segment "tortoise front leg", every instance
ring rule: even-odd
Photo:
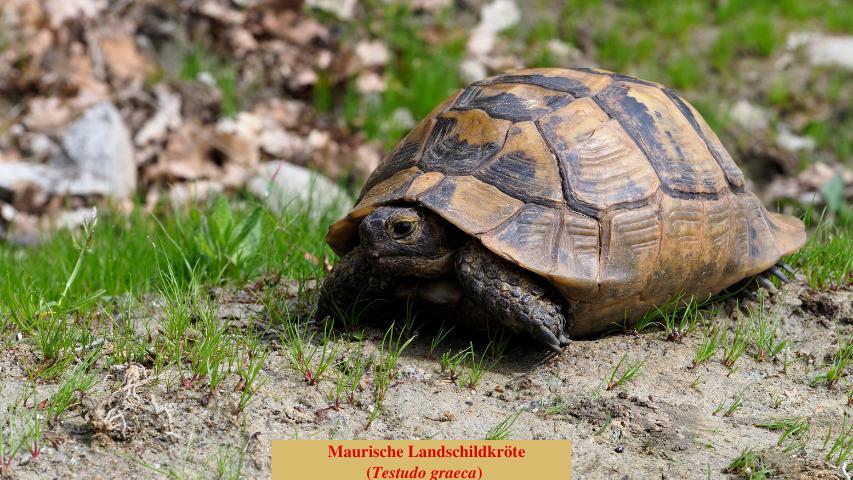
[[[517,331],[523,331],[556,352],[569,343],[569,338],[565,335],[566,321],[563,304],[549,295],[551,289],[539,278],[507,262],[501,258],[479,246],[472,245],[464,248],[458,255],[456,262],[457,276],[463,290],[470,299],[479,304],[492,316],[511,329]]]
[[[375,313],[379,308],[379,303],[387,304],[396,285],[396,279],[378,273],[362,252],[360,247],[356,247],[339,260],[323,282],[314,319],[320,320],[349,312],[356,312],[363,309],[363,313]]]

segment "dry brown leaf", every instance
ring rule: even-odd
[[[105,59],[107,67],[112,75],[120,79],[142,81],[154,70],[154,66],[141,54],[137,48],[135,40],[129,33],[116,31],[101,35],[99,39],[99,44]]]
[[[265,128],[272,128],[276,125],[289,129],[293,129],[306,124],[310,124],[312,119],[308,118],[307,113],[308,108],[304,102],[296,100],[286,100],[275,98],[258,105],[253,112],[257,116],[262,119],[262,123]]]
[[[60,69],[56,71],[58,77],[57,81],[64,78],[68,84],[75,87],[78,95],[70,102],[73,108],[82,110],[96,104],[110,99],[110,90],[108,85],[96,78],[90,58],[82,44],[76,43],[71,46],[65,69]]]
[[[225,162],[238,164],[247,167],[254,167],[259,161],[259,140],[261,128],[261,120],[256,116],[247,112],[242,112],[234,119],[224,119],[217,123],[212,144],[226,156]]]
[[[0,151],[0,163],[12,162],[20,160],[20,154],[15,150],[10,151]]]
[[[158,108],[156,112],[138,131],[135,137],[135,143],[140,146],[149,144],[149,143],[162,141],[166,136],[169,131],[179,127],[182,123],[181,110],[181,97],[175,94],[164,84],[158,84],[154,89],[157,96]]]
[[[385,43],[379,40],[372,41],[361,41],[356,44],[355,51],[356,56],[361,65],[367,68],[384,66],[388,61],[390,57],[390,53]]]
[[[356,84],[357,89],[361,94],[379,93],[384,92],[387,87],[387,82],[384,76],[372,71],[364,71],[357,77]]]
[[[353,167],[358,174],[365,178],[378,167],[384,150],[381,144],[375,142],[360,145],[355,152],[355,159]]]
[[[49,16],[51,25],[54,29],[58,28],[67,21],[79,18],[94,18],[100,14],[107,6],[107,0],[46,0],[45,6]]]
[[[192,180],[215,177],[219,171],[215,164],[209,160],[210,144],[210,134],[205,128],[193,121],[188,121],[169,135],[167,144],[157,163],[147,170],[146,177],[152,181]]]
[[[238,55],[245,55],[246,53],[254,51],[258,49],[259,45],[254,36],[247,30],[243,28],[234,28],[229,30],[228,35],[230,45]]]
[[[342,20],[348,20],[352,19],[354,14],[357,3],[357,0],[306,0],[305,4],[309,7],[323,10],[336,16]]]
[[[54,132],[69,122],[72,116],[72,112],[65,103],[59,98],[54,96],[52,97],[36,97],[30,100],[27,114],[22,120],[29,130],[44,132]]]
[[[246,18],[244,13],[238,10],[227,7],[223,3],[212,0],[205,0],[198,9],[199,12],[204,15],[228,25],[239,25],[244,23]]]
[[[807,189],[811,191],[819,191],[831,180],[836,176],[840,175],[844,183],[853,183],[853,172],[838,166],[832,166],[824,162],[816,162],[798,175],[799,182]]]
[[[261,133],[260,140],[260,147],[264,152],[273,157],[289,161],[293,163],[305,163],[310,155],[310,151],[305,141],[302,137],[282,128],[267,128]]]
[[[38,30],[35,34],[28,38],[28,40],[25,45],[26,53],[32,58],[37,60],[42,58],[45,53],[54,44],[54,36],[49,30]]]

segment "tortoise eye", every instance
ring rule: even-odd
[[[391,234],[394,239],[400,239],[407,236],[413,232],[414,228],[414,223],[410,221],[402,220],[403,221],[398,221],[392,224],[391,229]]]

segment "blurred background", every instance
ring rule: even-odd
[[[592,1],[440,0],[203,0],[181,1],[77,0],[3,0],[0,4],[0,227],[14,243],[32,243],[41,229],[80,223],[88,208],[107,197],[120,206],[142,205],[148,208],[227,193],[265,195],[271,183],[295,196],[304,195],[307,166],[332,180],[317,185],[349,199],[396,141],[446,96],[467,83],[502,70],[520,67],[594,66],[670,85],[696,106],[743,167],[767,205],[801,215],[810,208],[835,222],[847,223],[853,188],[853,5],[842,0]]]

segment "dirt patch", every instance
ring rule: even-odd
[[[703,336],[697,331],[679,343],[666,340],[661,332],[616,334],[598,339],[573,342],[562,355],[538,366],[541,353],[531,345],[512,341],[498,365],[486,371],[475,390],[464,388],[441,372],[438,359],[428,357],[431,336],[421,335],[403,354],[378,416],[370,422],[373,405],[370,373],[356,390],[356,404],[333,408],[334,384],[331,376],[309,387],[274,340],[262,374],[268,381],[243,414],[234,414],[236,378],[228,378],[217,395],[211,396],[203,385],[183,386],[176,371],[166,370],[156,378],[143,365],[120,366],[98,372],[100,384],[48,433],[39,459],[26,456],[10,470],[19,478],[69,477],[106,478],[160,475],[215,476],[218,466],[242,459],[243,474],[252,478],[269,476],[271,439],[367,438],[371,439],[484,438],[496,424],[517,413],[510,439],[573,439],[575,478],[689,478],[722,477],[724,468],[745,449],[756,449],[775,474],[790,478],[834,478],[836,468],[826,463],[823,440],[831,426],[836,430],[847,412],[850,381],[842,378],[833,389],[811,383],[838,349],[839,337],[853,332],[848,316],[853,295],[850,289],[821,292],[792,286],[769,300],[768,313],[781,319],[779,334],[790,342],[787,360],[781,355],[773,361],[756,362],[747,350],[732,372],[720,363],[721,353],[693,370],[689,367]],[[754,426],[761,421],[804,416],[811,421],[811,430],[802,447],[785,453],[778,444],[780,432]],[[28,354],[22,343],[5,350],[0,371],[2,400],[9,404],[24,388],[24,373],[17,360]],[[608,374],[624,355],[626,362],[645,361],[638,377],[612,390],[605,389]],[[227,304],[221,309],[224,317],[264,316],[260,308]],[[374,351],[384,332],[370,327],[365,332],[365,353]],[[463,349],[471,339],[460,335],[440,346],[438,351]],[[728,323],[738,310],[722,308],[714,321]],[[724,413],[737,398],[743,404],[728,415]]]

